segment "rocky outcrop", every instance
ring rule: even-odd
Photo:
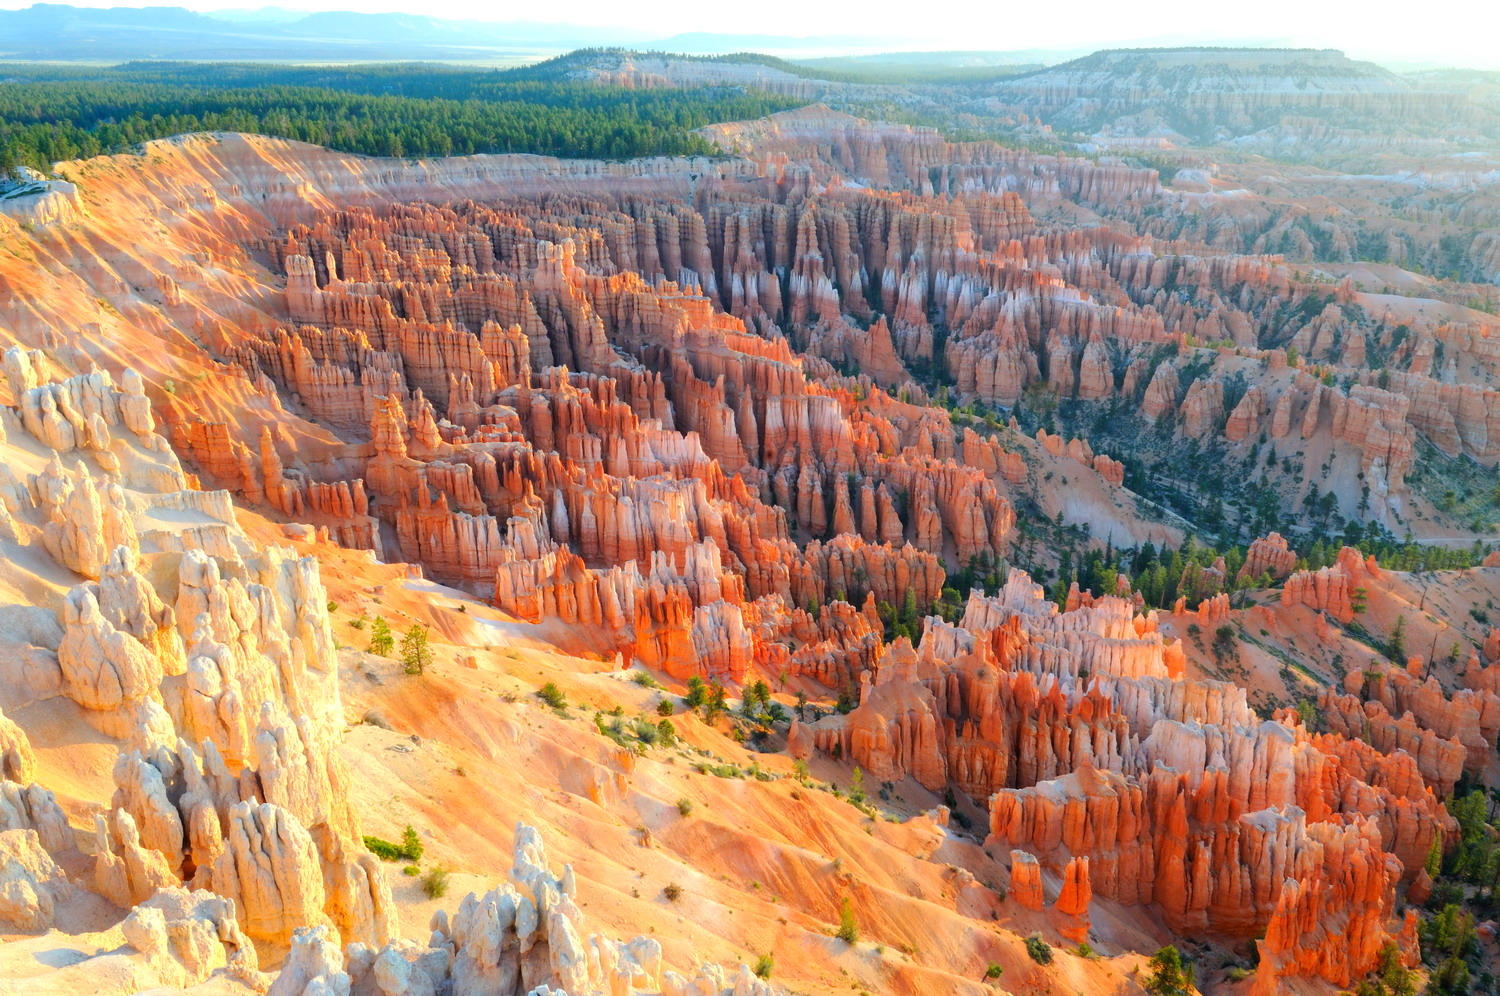
[[[1360,590],[1367,576],[1367,569],[1359,552],[1347,547],[1340,551],[1336,564],[1313,571],[1299,571],[1292,574],[1285,580],[1281,595],[1281,605],[1304,605],[1317,611],[1325,612],[1341,623],[1348,623],[1355,617],[1355,604],[1361,600]]]
[[[131,514],[126,508],[123,493],[115,483],[108,483],[100,490],[91,474],[69,475],[58,461],[54,461],[43,474],[33,480],[33,495],[45,519],[42,534],[45,547],[52,558],[85,578],[98,579],[108,556],[116,547],[134,548],[138,543]]]
[[[1380,949],[1394,940],[1410,964],[1417,960],[1413,933],[1409,928],[1416,914],[1412,908],[1407,911],[1403,930],[1393,938],[1386,923],[1390,910],[1391,868],[1372,874],[1382,860],[1378,834],[1368,821],[1339,833],[1330,827],[1314,836],[1322,846],[1322,859],[1331,879],[1310,881],[1290,879],[1282,886],[1263,938],[1256,943],[1261,959],[1253,986],[1256,992],[1278,992],[1281,978],[1300,976],[1321,978],[1337,986],[1351,985],[1377,959]],[[1396,860],[1384,855],[1385,863],[1394,864]]]
[[[1297,558],[1295,552],[1289,548],[1286,540],[1279,533],[1271,532],[1266,536],[1258,538],[1249,545],[1244,562],[1238,576],[1242,579],[1256,579],[1266,576],[1276,581],[1284,578],[1293,571]]]
[[[1044,892],[1040,865],[1034,856],[1022,850],[1011,850],[1010,855],[1010,879],[1008,897],[1024,908],[1033,911],[1041,911],[1044,906]]]
[[[57,653],[66,693],[100,723],[102,730],[120,738],[129,737],[138,727],[151,725],[143,719],[142,710],[148,700],[159,695],[158,689],[164,674],[161,660],[131,635],[116,628],[102,611],[95,595],[88,587],[78,587],[68,594],[63,615],[64,637]]]
[[[485,894],[468,893],[451,915],[442,909],[433,916],[431,937],[426,947],[410,942],[392,942],[378,948],[363,944],[350,945],[343,960],[325,928],[304,928],[295,935],[287,962],[270,993],[304,993],[319,986],[363,992],[564,992],[595,996],[642,993],[771,996],[776,990],[743,967],[731,978],[719,966],[701,966],[689,977],[664,968],[661,943],[645,936],[623,943],[599,934],[585,934],[585,921],[574,897],[575,885],[571,867],[558,877],[548,868],[542,838],[535,829],[523,824],[516,827],[513,863],[506,882]]]
[[[49,853],[60,854],[72,846],[73,836],[62,810],[51,791],[36,783],[23,784],[8,779],[0,781],[0,832],[14,830],[33,830],[38,834],[42,844]]]
[[[329,923],[349,939],[383,944],[393,932],[394,910],[381,870],[361,845],[334,742],[344,724],[327,599],[315,561],[274,547],[256,548],[239,529],[226,492],[193,492],[156,427],[140,378],[127,374],[120,391],[102,374],[44,383],[40,356],[12,351],[5,362],[12,389],[32,408],[27,428],[39,442],[72,452],[66,464],[56,456],[6,503],[18,533],[30,528],[59,567],[91,579],[61,597],[52,683],[102,733],[121,742],[114,797],[95,817],[90,888],[122,908],[142,905],[124,927],[134,950],[124,971],[155,985],[193,985],[222,970],[237,973],[258,987],[252,941],[278,951],[302,925]],[[38,767],[27,737],[13,722],[0,716],[0,829],[44,848],[12,854],[10,897],[40,925],[48,915],[48,896],[59,892],[42,857],[75,853],[73,836],[53,795],[35,782]],[[214,897],[168,902],[165,925],[149,905],[155,895],[178,896],[184,884],[213,891]],[[215,942],[191,939],[207,921]]]
[[[1063,885],[1055,904],[1055,909],[1064,919],[1060,930],[1064,937],[1079,943],[1087,941],[1090,925],[1089,908],[1092,897],[1092,890],[1089,869],[1089,858],[1078,857],[1070,860],[1063,870]]]
[[[120,926],[129,945],[144,958],[159,986],[189,988],[204,982],[219,972],[256,990],[267,984],[259,970],[256,949],[240,930],[230,901],[208,892],[173,888],[160,891],[134,908]]]
[[[181,882],[163,853],[143,845],[136,822],[130,813],[117,809],[107,816],[96,816],[94,884],[96,891],[118,906],[128,908],[165,888],[174,888]]]
[[[276,946],[288,946],[296,929],[323,923],[326,896],[321,865],[312,837],[286,811],[274,805],[243,802],[230,809],[223,850],[205,870],[202,883],[212,891],[232,900],[247,937]]]
[[[1374,668],[1346,677],[1347,696],[1339,696],[1334,688],[1324,692],[1332,722],[1340,724],[1350,735],[1388,746],[1397,740],[1405,747],[1420,748],[1407,750],[1422,764],[1424,776],[1445,798],[1463,770],[1475,776],[1488,764],[1496,737],[1500,734],[1500,696],[1477,674],[1476,687],[1458,689],[1450,694],[1435,677],[1393,668]]]
[[[1062,888],[1049,914],[1063,937],[1087,938],[1091,897],[1154,906],[1174,930],[1248,936],[1264,931],[1276,973],[1319,976],[1341,986],[1374,964],[1379,948],[1398,932],[1392,923],[1398,889],[1408,884],[1449,821],[1439,801],[1461,769],[1466,752],[1428,731],[1429,748],[1383,735],[1368,747],[1348,725],[1313,739],[1291,717],[1261,723],[1247,706],[1242,688],[1182,678],[1181,653],[1123,598],[1075,599],[1060,613],[1022,573],[1014,571],[998,596],[972,595],[959,627],[929,617],[917,647],[899,641],[887,649],[863,683],[858,708],[798,731],[798,741],[860,765],[870,777],[886,782],[907,774],[934,791],[961,791],[989,799],[991,851],[1011,854],[1011,896],[1025,909],[1047,910],[1042,871],[1058,875]],[[1337,569],[1343,577],[1368,580],[1376,569],[1350,552]],[[1292,928],[1315,914],[1324,932],[1300,936]],[[1443,759],[1430,784],[1420,756]],[[1333,954],[1343,931],[1360,941]],[[1342,706],[1328,700],[1322,707],[1331,717]]]
[[[75,887],[43,846],[40,836],[31,829],[11,829],[0,832],[0,922],[13,930],[40,932],[52,928],[57,906],[75,892]]]
[[[1013,571],[1004,590],[992,600],[973,592],[960,628],[929,618],[919,647],[900,641],[890,647],[862,686],[859,706],[840,722],[827,720],[813,728],[814,741],[819,748],[853,760],[882,782],[908,774],[935,791],[952,784],[983,798],[1000,788],[1031,785],[1089,763],[1118,767],[1133,742],[1129,719],[1091,679],[1166,677],[1181,667],[1180,652],[1154,631],[1154,619],[1134,616],[1130,602],[1111,597],[1060,615],[1021,571]]]
[[[29,739],[24,731],[12,720],[0,712],[0,780],[24,785],[33,782],[35,771],[35,758]]]

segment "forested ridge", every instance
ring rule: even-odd
[[[192,131],[244,131],[303,141],[364,155],[416,157],[496,153],[531,153],[567,157],[618,159],[641,156],[711,154],[714,148],[693,130],[711,122],[759,117],[794,105],[785,99],[728,88],[613,90],[582,83],[536,80],[511,71],[463,70],[413,64],[329,67],[240,64],[131,63],[110,67],[7,66],[0,87],[0,170],[24,164],[46,171],[53,162],[124,150],[140,142]]]

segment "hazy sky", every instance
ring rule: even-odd
[[[624,28],[636,38],[662,37],[692,31],[750,34],[876,36],[904,49],[937,48],[1002,50],[1095,48],[1128,45],[1230,43],[1341,48],[1352,56],[1390,63],[1458,65],[1500,69],[1500,5],[1494,0],[1427,0],[1414,6],[1363,0],[1259,0],[1253,3],[1217,3],[1200,0],[1156,0],[1128,4],[1115,0],[1070,0],[1066,2],[913,2],[909,0],[783,0],[729,3],[706,0],[576,0],[555,4],[500,4],[463,0],[272,0],[275,6],[313,10],[399,11],[491,21],[529,20]],[[184,6],[203,11],[273,5],[253,0],[61,0],[83,6]],[[0,0],[0,8],[25,7],[31,0]]]

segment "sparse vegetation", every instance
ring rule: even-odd
[[[414,828],[409,825],[404,828],[401,840],[399,844],[374,836],[364,836],[363,841],[368,851],[385,861],[396,861],[419,862],[424,852],[424,847],[419,836]]]
[[[1400,949],[1394,942],[1389,942],[1381,948],[1377,967],[1372,976],[1358,983],[1354,989],[1355,996],[1413,996],[1416,992],[1416,973],[1404,966]]]
[[[566,696],[554,682],[549,681],[536,691],[535,695],[546,704],[555,710],[561,711],[567,708]]]
[[[1406,663],[1405,627],[1406,623],[1404,616],[1398,616],[1388,642],[1387,653],[1388,658],[1395,663],[1402,665]]]
[[[419,624],[413,624],[402,638],[400,649],[400,663],[405,674],[416,676],[424,674],[432,662],[432,652],[428,642],[427,628]]]
[[[1456,903],[1448,903],[1435,915],[1424,919],[1419,929],[1423,961],[1431,967],[1426,993],[1436,996],[1460,996],[1469,992],[1471,973],[1470,963],[1480,955],[1474,915]]]
[[[1154,996],[1188,996],[1193,990],[1194,971],[1191,965],[1185,961],[1175,946],[1169,945],[1158,950],[1150,960],[1150,971],[1143,984],[1146,991]]]
[[[441,898],[447,895],[449,884],[449,872],[441,866],[434,866],[422,877],[421,882],[424,893],[431,899]]]
[[[852,771],[848,796],[850,801],[857,806],[863,805],[866,800],[864,784],[864,775],[862,769],[856,765]]]
[[[717,681],[713,681],[708,686],[701,707],[702,716],[705,722],[711,724],[727,710],[727,694],[725,688]]]
[[[624,717],[622,708],[618,706],[608,712],[598,712],[593,716],[596,730],[622,747],[639,754],[652,747],[659,746],[671,747],[677,743],[677,732],[674,724],[668,719],[654,721],[647,716],[638,716],[627,721]]]
[[[1034,962],[1040,965],[1048,965],[1052,963],[1054,955],[1051,946],[1042,938],[1038,935],[1032,934],[1025,939],[1025,946],[1028,954]]]
[[[388,623],[383,616],[376,616],[372,622],[370,640],[368,649],[370,653],[382,656],[389,656],[394,648],[394,638]]]
[[[845,896],[841,901],[839,917],[839,926],[834,936],[845,943],[851,946],[857,943],[859,938],[859,930],[851,900]]]
[[[687,693],[683,699],[684,707],[691,710],[700,708],[707,701],[708,691],[706,683],[696,675],[689,678],[687,684]]]

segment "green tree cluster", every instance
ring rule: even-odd
[[[118,67],[7,67],[8,83],[0,89],[0,171],[24,164],[45,171],[55,162],[126,150],[142,142],[188,132],[235,131],[259,133],[371,156],[427,157],[492,153],[520,153],[611,159],[658,155],[708,155],[716,150],[695,130],[711,122],[759,117],[794,105],[783,98],[729,87],[630,90],[555,79],[527,79],[524,74],[414,66],[353,66],[338,68],[269,65],[136,63]]]

